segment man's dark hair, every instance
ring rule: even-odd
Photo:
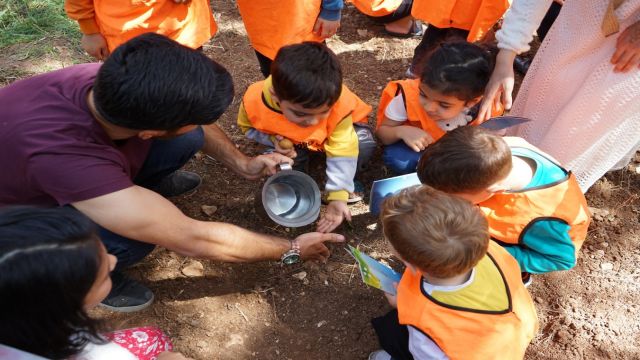
[[[0,343],[50,359],[67,359],[81,352],[87,343],[105,343],[98,334],[99,322],[89,317],[84,308],[85,297],[95,282],[100,265],[100,247],[94,224],[86,217],[73,208],[42,209],[29,207],[17,207],[0,210]]]
[[[461,100],[468,101],[472,100],[483,94],[494,68],[494,56],[491,51],[478,45],[462,41],[455,41],[441,44],[431,53],[425,64],[421,76],[421,82],[431,89],[446,95],[454,96]]]
[[[342,89],[342,69],[338,58],[326,45],[314,42],[303,42],[303,43],[285,46],[279,50],[271,66],[272,83],[276,96],[282,101],[288,101],[310,109],[326,105],[330,106],[336,103],[340,96]]]
[[[95,104],[98,112],[108,122],[128,129],[145,130],[174,130],[187,125],[201,125],[213,123],[221,116],[233,99],[233,85],[231,75],[223,66],[210,59],[201,52],[189,48],[161,35],[149,33],[138,36],[119,46],[107,59],[101,67],[93,86]]]
[[[448,132],[436,142],[428,146],[422,154],[417,167],[417,175],[422,183],[448,193],[456,193],[475,192],[485,190],[508,175],[512,167],[512,161],[510,147],[501,137],[483,129],[477,126],[463,126]]]

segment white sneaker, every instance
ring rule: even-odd
[[[378,350],[373,352],[369,355],[368,360],[389,360],[393,359],[391,357],[386,351],[382,350]]]

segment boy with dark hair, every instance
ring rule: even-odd
[[[201,53],[160,35],[149,33],[135,38],[122,45],[102,64],[83,64],[18,81],[0,90],[0,141],[3,145],[0,159],[0,205],[73,206],[101,226],[100,235],[108,251],[118,258],[118,265],[112,275],[114,287],[102,304],[116,311],[137,311],[151,304],[154,296],[146,286],[124,277],[120,270],[141,260],[158,245],[188,256],[236,262],[276,259],[299,246],[303,257],[324,260],[329,251],[321,242],[327,239],[339,241],[341,237],[330,234],[306,234],[292,241],[254,233],[226,223],[197,221],[186,216],[164,197],[175,196],[197,188],[201,181],[197,174],[178,170],[199,150],[216,158],[232,170],[251,180],[274,172],[277,163],[292,161],[279,153],[249,158],[242,154],[215,123],[234,97],[231,76],[224,68]]]
[[[338,58],[324,44],[306,42],[281,48],[272,65],[272,75],[265,80],[251,85],[245,94],[238,115],[238,125],[248,138],[267,146],[277,152],[295,159],[297,168],[306,168],[308,160],[308,151],[325,151],[327,158],[327,179],[326,188],[329,204],[326,212],[318,223],[318,231],[325,232],[334,230],[345,219],[350,220],[350,213],[347,204],[354,189],[354,178],[357,168],[367,163],[376,147],[371,130],[367,127],[367,116],[372,109],[342,84],[342,71]]]
[[[590,216],[585,198],[572,174],[563,168],[551,157],[520,138],[504,138],[477,127],[465,127],[449,132],[424,152],[418,165],[418,175],[422,183],[466,199],[480,206],[488,218],[490,236],[516,258],[523,272],[523,281],[529,281],[529,273],[542,273],[559,270],[566,270],[575,266],[577,254],[586,237]]]
[[[512,257],[498,245],[490,241],[485,217],[477,208],[465,200],[436,190],[427,186],[407,188],[385,200],[381,216],[384,236],[392,245],[392,251],[406,266],[395,296],[386,294],[390,304],[397,309],[380,318],[373,319],[372,323],[383,349],[370,355],[369,360],[411,359],[522,359],[529,343],[537,330],[537,316],[531,298],[520,280],[519,267]]]

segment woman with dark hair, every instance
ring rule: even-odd
[[[159,330],[151,328],[130,329],[102,335],[99,331],[102,324],[88,316],[87,310],[94,307],[107,296],[112,286],[110,274],[116,263],[116,258],[108,253],[96,233],[95,225],[86,217],[72,208],[43,209],[27,207],[18,207],[0,210],[0,295],[0,343],[24,351],[51,359],[63,359],[76,358],[85,360],[112,359],[126,360],[133,359],[186,359],[179,354],[165,352],[173,347],[168,340]],[[152,345],[157,349],[145,354]]]

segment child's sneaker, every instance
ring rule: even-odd
[[[530,273],[526,272],[523,272],[521,273],[522,281],[525,287],[529,287],[532,283],[532,277]]]
[[[369,354],[368,360],[392,360],[392,358],[386,351],[382,350],[378,350]]]

